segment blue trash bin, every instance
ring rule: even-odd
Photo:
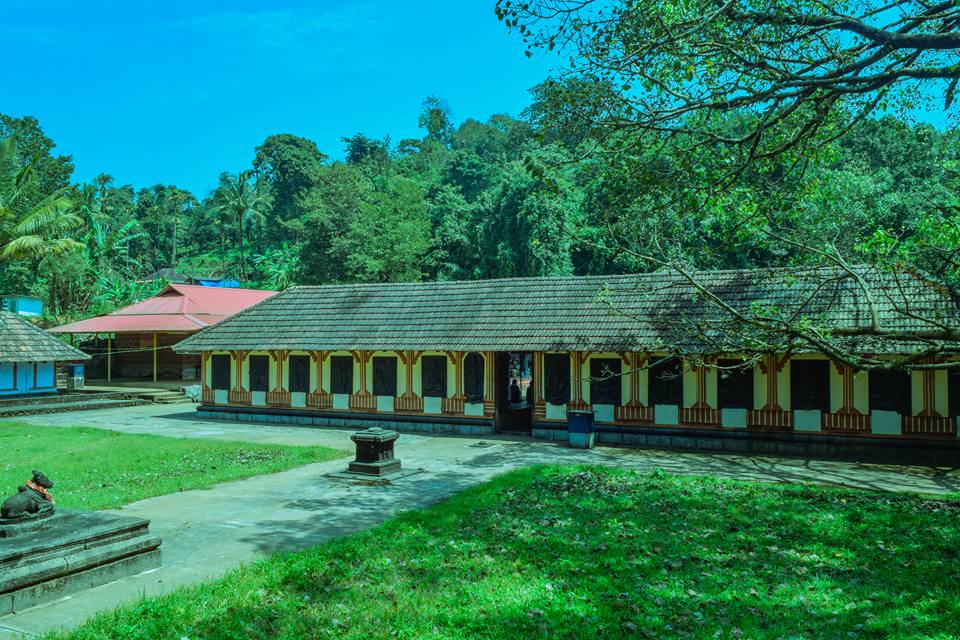
[[[595,431],[594,430],[594,411],[569,411],[567,415],[568,419],[568,427],[569,443],[571,447],[588,449],[594,446]]]

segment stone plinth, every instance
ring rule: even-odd
[[[16,531],[9,529],[0,534],[0,616],[54,600],[75,592],[158,567],[160,563],[160,538],[150,534],[148,520],[99,512],[84,512],[58,508],[50,518],[19,525]]]
[[[397,432],[374,427],[354,434],[350,438],[356,443],[356,458],[348,467],[348,472],[377,476],[381,476],[400,471],[401,462],[394,458],[394,445],[399,436]]]

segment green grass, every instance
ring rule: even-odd
[[[66,637],[75,639],[112,638],[232,639],[239,638],[722,638],[960,638],[960,503],[866,492],[675,477],[596,468],[540,468],[517,471],[462,493],[436,507],[399,516],[378,527],[294,554],[280,555],[237,570],[222,579],[131,604],[96,617]]]
[[[6,496],[30,478],[32,469],[40,469],[55,483],[53,493],[58,506],[87,509],[108,509],[149,497],[185,490],[208,487],[220,482],[280,471],[297,466],[344,456],[346,452],[323,447],[299,447],[128,434],[91,428],[62,428],[30,426],[16,423],[0,423],[0,487]]]

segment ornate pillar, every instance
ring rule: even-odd
[[[590,407],[583,397],[583,365],[589,360],[590,352],[584,351],[573,351],[571,353],[573,364],[573,399],[568,409],[575,410],[584,410]]]
[[[423,412],[423,399],[414,392],[414,366],[419,359],[422,352],[418,351],[408,350],[396,352],[401,361],[405,366],[405,391],[400,397],[396,398],[395,405],[395,410],[407,412]]]
[[[320,351],[311,351],[310,356],[315,364],[316,378],[316,386],[315,391],[308,393],[306,401],[307,406],[322,409],[332,408],[332,397],[328,392],[324,391],[323,368],[324,362],[331,352],[322,350]]]
[[[205,351],[200,353],[200,371],[202,394],[202,401],[205,403],[211,403],[215,402],[215,395],[214,391],[208,382],[210,364],[211,352]]]
[[[776,354],[769,354],[763,358],[758,367],[765,377],[766,391],[766,401],[761,410],[748,410],[748,426],[776,429],[793,429],[793,414],[784,410],[779,403],[777,379],[777,375],[783,368],[789,359],[789,354],[779,358]]]
[[[229,352],[234,361],[236,383],[227,396],[230,403],[243,404],[250,404],[251,400],[251,393],[243,387],[243,363],[250,351],[238,350]]]
[[[463,361],[466,354],[460,351],[452,352],[444,352],[449,359],[453,361],[454,367],[454,393],[451,397],[442,399],[442,412],[446,413],[459,415],[464,413],[466,397],[464,393],[463,374]]]
[[[534,418],[543,420],[546,419],[546,407],[544,383],[544,373],[543,369],[545,360],[543,352],[534,352],[533,357],[533,374],[531,383],[534,388]]]
[[[495,401],[496,387],[495,372],[496,352],[489,351],[483,353],[484,361],[484,371],[485,375],[484,380],[484,417],[494,417],[496,410]]]
[[[355,394],[351,394],[350,399],[350,409],[372,410],[376,410],[376,398],[367,390],[367,382],[366,378],[367,366],[374,352],[370,351],[360,350],[351,352],[354,359],[359,365],[360,387],[359,391]]]
[[[291,403],[291,394],[283,387],[283,374],[289,351],[287,350],[270,351],[270,355],[276,364],[276,383],[272,391],[267,394],[267,404],[272,405],[289,406]]]
[[[640,369],[647,365],[648,355],[634,352],[628,352],[619,354],[629,371],[629,379],[630,399],[624,405],[615,407],[615,422],[644,422],[653,420],[653,409],[643,404],[640,399],[641,390]]]

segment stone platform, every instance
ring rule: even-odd
[[[0,616],[54,600],[78,591],[100,585],[159,566],[161,538],[149,534],[149,520],[100,512],[88,512],[58,509],[54,515],[31,526],[16,525],[18,529],[9,528],[0,538]]]

